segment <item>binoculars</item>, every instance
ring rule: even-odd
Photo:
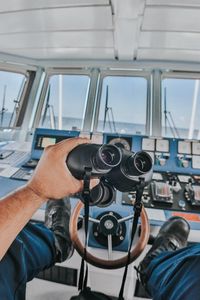
[[[117,146],[108,144],[98,145],[100,144],[81,144],[72,150],[68,155],[66,163],[70,171],[74,177],[80,180],[84,178],[86,169],[90,169],[91,178],[100,178],[100,183],[92,189],[90,195],[91,198],[90,205],[96,205],[104,207],[109,205],[114,201],[115,197],[116,189],[122,192],[129,192],[135,190],[136,185],[140,184],[141,180],[142,180],[146,186],[151,180],[152,176],[152,159],[147,152],[141,151],[133,153]]]

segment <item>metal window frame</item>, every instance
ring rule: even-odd
[[[151,85],[152,111],[152,120],[151,122],[152,126],[150,134],[152,136],[160,137],[161,135],[161,113],[162,109],[161,92],[161,74],[162,74],[161,70],[157,69],[156,69],[152,71],[151,81]]]
[[[181,71],[173,70],[175,71],[169,70],[170,71],[163,70],[161,74],[161,80],[160,84],[161,92],[161,104],[162,102],[162,81],[166,79],[181,79],[196,80],[200,80],[200,72],[192,71]],[[162,111],[160,112],[161,118],[161,125],[160,123],[161,136],[165,136],[163,135],[162,134]]]
[[[49,83],[51,76],[58,75],[79,75],[88,76],[89,78],[89,86],[85,101],[85,106],[83,114],[83,122],[87,117],[91,119],[93,118],[86,116],[87,112],[89,114],[88,109],[87,111],[89,92],[90,91],[91,77],[92,69],[82,68],[73,68],[75,69],[67,68],[50,68],[45,70],[45,77],[41,93],[39,99],[36,111],[32,125],[32,128],[35,128],[39,126],[43,109],[43,107],[46,97],[46,95]],[[84,121],[82,125],[83,127],[84,125]]]
[[[22,117],[21,111],[27,106],[28,101],[28,97],[27,93],[28,87],[33,83],[30,83],[31,72],[32,72],[36,69],[34,68],[30,68],[29,70],[28,66],[24,67],[26,66],[21,67],[21,66],[3,63],[0,63],[0,71],[10,73],[12,73],[24,75],[24,80],[23,85],[20,96],[19,103],[19,108],[14,120],[13,125],[14,126],[8,127],[1,127],[0,130],[9,129],[14,129],[21,128],[21,125],[23,121],[24,115],[24,113]]]
[[[146,110],[146,115],[145,134],[149,135],[150,134],[151,122],[151,106],[152,108],[151,101],[151,70],[147,71],[142,69],[138,70],[132,69],[116,69],[112,68],[114,69],[102,69],[100,72],[98,88],[95,104],[94,118],[93,120],[92,129],[90,129],[94,132],[98,132],[97,129],[98,128],[99,116],[101,101],[103,82],[104,78],[109,76],[130,77],[139,77],[143,78],[147,80],[147,89]]]

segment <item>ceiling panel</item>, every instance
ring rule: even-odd
[[[200,32],[200,9],[196,8],[188,8],[168,7],[170,8],[164,7],[146,7],[144,14],[144,17],[142,26],[142,30],[152,31],[154,30],[159,31],[157,30],[164,31],[172,31],[195,32]]]
[[[200,1],[198,0],[146,0],[146,5],[154,5],[167,6],[171,5],[169,6],[200,6]]]
[[[26,11],[9,14],[1,14],[0,21],[0,33],[28,32],[51,31],[72,30],[93,30],[112,29],[112,16],[110,7],[105,7],[97,6],[95,7],[83,7],[55,9],[34,11]]]
[[[180,50],[160,49],[138,49],[137,55],[137,59],[140,60],[159,60],[168,61],[181,62],[179,61],[188,62],[196,62],[200,60],[200,51],[186,50]]]
[[[68,48],[85,47],[104,47],[106,48],[113,47],[113,35],[112,31],[85,31],[79,32],[81,31],[70,32],[49,32],[48,34],[43,32],[41,33],[24,33],[18,34],[0,35],[0,48],[2,52],[5,49],[12,49],[28,48],[26,49],[35,48],[46,48],[50,47],[59,48],[59,47],[63,48],[70,47]]]
[[[200,50],[200,33],[195,33],[175,32],[141,32],[140,37],[139,43],[139,47],[144,48],[158,48],[162,49],[166,48],[183,49]]]
[[[114,52],[113,48],[97,48],[93,49],[89,48],[68,48],[46,49],[42,48],[40,49],[29,49],[29,51],[26,49],[9,50],[9,54],[35,59],[49,59],[47,60],[56,59],[60,60],[63,59],[114,59]]]
[[[40,9],[47,8],[64,7],[77,6],[98,5],[109,5],[109,0],[33,0],[35,1],[27,0],[10,0],[8,1],[0,1],[0,12],[9,12],[23,10]]]

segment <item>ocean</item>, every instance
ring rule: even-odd
[[[115,133],[122,135],[122,134],[139,135],[145,135],[145,124],[130,123],[126,122],[122,122],[108,123],[107,121],[105,128],[104,128],[104,132],[108,132]],[[64,131],[65,130],[76,130],[80,131],[82,126],[82,119],[78,118],[67,117],[63,117],[62,123]],[[12,114],[8,112],[4,113],[3,118],[0,114],[0,127],[9,127],[10,122]],[[188,129],[184,128],[177,128],[180,138],[188,139]],[[50,118],[46,116],[46,119],[44,123],[41,127],[51,128]],[[103,122],[101,119],[98,124],[98,126],[97,131],[102,132],[103,130]],[[168,126],[167,128],[167,137],[174,137],[172,132],[170,128]],[[193,138],[197,140],[199,131],[195,128]],[[59,118],[55,117],[55,125],[57,129],[58,127],[58,119]],[[163,126],[163,137],[165,134],[165,130]]]

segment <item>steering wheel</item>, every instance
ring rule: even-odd
[[[108,260],[97,257],[92,254],[87,250],[86,258],[87,262],[97,267],[107,269],[115,269],[124,267],[126,265],[128,256],[127,254],[120,258],[113,260],[110,259],[112,251],[112,238],[111,234],[108,234]],[[150,229],[149,225],[148,218],[146,211],[144,207],[142,207],[141,216],[140,215],[141,221],[141,232],[138,240],[136,244],[132,249],[130,255],[130,264],[141,254],[145,247],[148,241]],[[75,207],[71,216],[70,221],[70,233],[72,242],[75,248],[79,254],[83,257],[84,255],[84,245],[80,239],[78,234],[77,223],[80,216],[81,209],[83,208],[83,204],[80,200]],[[131,215],[117,220],[119,224],[128,220],[133,219],[134,215]],[[100,223],[100,220],[89,217],[89,221],[98,224]],[[109,223],[107,223],[109,229]]]

